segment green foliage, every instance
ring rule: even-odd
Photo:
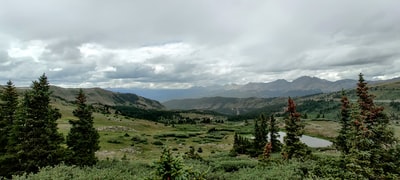
[[[173,180],[175,180],[192,179],[195,174],[190,169],[186,167],[185,166],[183,162],[181,157],[174,156],[169,148],[164,148],[159,161],[154,165],[156,166],[155,175],[156,176],[151,179]]]
[[[272,114],[270,118],[269,128],[270,138],[269,142],[271,143],[272,152],[280,152],[282,147],[282,144],[279,139],[278,139],[280,135],[279,134],[279,128],[276,123],[276,120],[273,114]]]
[[[231,151],[232,155],[236,155],[236,153],[241,154],[246,154],[250,152],[253,148],[252,144],[249,139],[248,139],[244,137],[239,135],[240,134],[235,133],[234,137],[234,141],[232,150]]]
[[[357,175],[356,178],[381,179],[393,178],[399,172],[395,164],[399,161],[399,157],[392,156],[394,152],[396,152],[394,135],[393,130],[388,128],[389,120],[383,112],[383,107],[376,106],[373,101],[374,96],[369,93],[367,84],[364,79],[362,74],[360,74],[356,92],[358,97],[357,108],[353,109],[352,120],[353,118],[352,129],[349,141],[351,145],[349,152],[345,157],[346,168],[353,174]]]
[[[140,143],[144,144],[148,144],[148,141],[146,137],[143,137],[141,136],[136,135],[131,138],[131,139],[134,143],[139,144]]]
[[[350,145],[348,141],[351,137],[350,131],[351,133],[351,110],[350,103],[344,91],[342,91],[342,95],[341,102],[342,103],[341,110],[341,116],[340,120],[341,128],[335,142],[337,149],[341,151],[344,155],[348,154],[350,150]]]
[[[220,162],[216,162],[213,166],[214,166],[212,170],[214,171],[218,171],[231,172],[238,171],[239,169],[246,168],[253,168],[257,166],[258,164],[258,162],[257,161],[253,161],[236,159],[231,159],[233,160],[225,160]]]
[[[255,137],[253,142],[254,144],[254,148],[257,154],[257,155],[262,153],[263,148],[268,141],[268,132],[267,121],[267,117],[263,114],[262,114],[255,120],[254,131],[254,137]],[[259,123],[261,124],[258,124]]]
[[[144,109],[138,108],[131,106],[115,106],[116,111],[125,116],[141,119],[144,119],[158,122],[159,121],[162,119],[173,119],[174,116],[179,116],[179,114],[172,111],[155,110],[151,109]]]
[[[301,136],[303,135],[304,124],[301,122],[300,117],[300,113],[296,112],[296,106],[293,100],[289,97],[288,102],[288,108],[287,112],[289,113],[289,118],[285,120],[285,123],[286,135],[284,138],[284,145],[282,151],[283,158],[286,159],[298,158],[303,159],[311,153],[308,149],[307,145],[300,141]]]
[[[185,154],[184,158],[189,159],[191,159],[202,160],[201,156],[196,152],[195,153],[195,149],[192,145],[191,147],[190,145],[189,150],[188,152],[185,152]],[[200,149],[202,147],[199,147],[199,151]],[[201,151],[202,153],[202,148]]]
[[[2,91],[1,90],[0,98],[1,102],[0,111],[1,109],[0,116],[0,156],[1,156],[5,155],[7,151],[8,141],[10,137],[9,136],[11,132],[12,126],[15,120],[18,102],[18,95],[16,89],[14,85],[11,81],[8,81],[6,85]]]
[[[332,100],[320,99],[316,100],[312,99],[307,99],[299,103],[296,108],[298,112],[302,112],[304,120],[305,119],[311,118],[310,114],[316,114],[316,119],[321,118],[336,119],[336,115],[337,111],[340,107],[340,103],[331,99]]]
[[[160,146],[164,145],[164,143],[160,141],[155,141],[151,144],[155,145]]]
[[[39,173],[33,174],[24,174],[20,176],[13,176],[13,179],[22,180],[51,180],[56,179],[65,180],[74,179],[81,180],[94,179],[115,180],[138,179],[144,179],[148,177],[152,167],[146,164],[138,163],[131,163],[127,161],[118,161],[115,160],[111,161],[100,161],[95,166],[89,167],[69,166],[62,164],[53,167],[49,167],[41,168]]]
[[[76,121],[70,120],[69,122],[72,126],[69,133],[67,137],[67,142],[68,148],[72,153],[68,163],[71,164],[81,166],[90,166],[95,164],[97,160],[95,152],[100,149],[99,142],[100,137],[97,131],[93,126],[93,120],[92,113],[86,104],[86,97],[81,88],[76,98],[76,102],[78,107],[73,111],[73,115],[79,119]]]
[[[63,141],[63,137],[57,130],[57,124],[56,122],[61,116],[57,109],[52,108],[50,104],[50,97],[49,84],[45,75],[43,74],[39,79],[39,81],[34,81],[31,87],[33,89],[27,92],[26,92],[20,109],[11,134],[10,143],[11,148],[9,153],[13,153],[18,161],[15,163],[18,171],[33,172],[37,172],[39,168],[51,165],[56,165],[62,160],[64,151],[60,145]]]

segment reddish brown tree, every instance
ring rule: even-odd
[[[296,106],[293,100],[289,96],[288,103],[288,107],[287,111],[289,114],[289,118],[285,120],[285,123],[286,135],[284,138],[284,145],[282,150],[282,154],[285,159],[292,159],[293,157],[298,158],[303,158],[311,152],[309,151],[308,151],[307,147],[304,143],[300,141],[300,139],[304,132],[304,124],[302,123],[300,118],[301,114],[297,112],[296,111]]]

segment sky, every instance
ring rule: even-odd
[[[293,80],[301,76],[311,76],[333,81],[343,79],[357,79],[359,73],[363,73],[367,80],[389,79],[400,76],[400,1],[394,0],[377,1],[373,0],[338,0],[332,1],[310,0],[251,0],[144,0],[120,0],[116,1],[102,0],[2,0],[0,8],[0,81],[4,84],[10,79],[18,86],[28,86],[43,73],[47,75],[51,84],[66,87],[139,88],[166,89],[178,89],[196,86],[206,86],[230,84],[245,84],[251,82],[269,82],[279,79]]]

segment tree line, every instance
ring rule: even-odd
[[[66,138],[58,131],[57,120],[61,118],[61,114],[58,109],[52,107],[50,98],[51,92],[47,77],[44,73],[37,81],[33,81],[31,85],[31,89],[23,93],[22,97],[19,96],[15,87],[12,81],[8,81],[0,94],[0,163],[0,177],[11,177],[11,175],[34,172],[38,172],[41,167],[58,165],[62,162],[69,165],[88,166],[94,165],[97,161],[95,153],[99,148],[99,135],[97,131],[93,126],[93,119],[92,112],[88,107],[86,103],[86,97],[81,89],[76,97],[76,108],[72,114],[79,120],[70,120],[71,128]]]

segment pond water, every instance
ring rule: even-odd
[[[310,147],[327,147],[333,144],[332,142],[324,139],[313,137],[305,135],[303,135],[300,139],[301,141]],[[287,135],[286,134],[285,132],[279,132],[280,137],[279,138],[280,141],[283,142],[283,137]]]

